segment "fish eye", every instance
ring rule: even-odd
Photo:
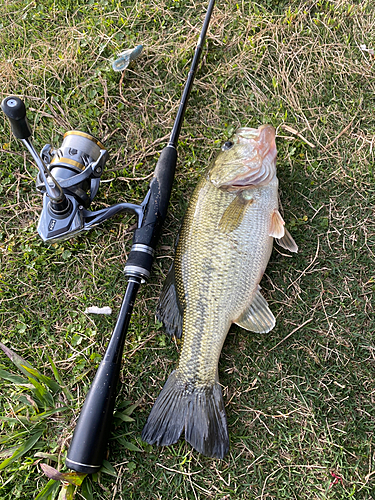
[[[223,145],[221,149],[223,150],[221,151],[226,151],[232,148],[234,144],[234,143],[230,141],[226,141]]]

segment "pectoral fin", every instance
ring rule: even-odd
[[[166,333],[177,338],[181,338],[182,332],[182,320],[183,310],[179,301],[176,288],[174,264],[172,264],[167,276],[159,301],[156,312],[157,319],[163,323],[166,330]]]
[[[269,235],[275,238],[278,244],[282,247],[292,252],[298,252],[298,247],[288,230],[285,227],[285,223],[279,211],[275,210],[271,217],[271,224],[270,231]]]
[[[260,286],[250,306],[235,323],[239,326],[247,330],[259,333],[266,333],[270,331],[274,328],[276,321],[274,316],[270,309],[266,300],[260,293]]]
[[[280,210],[275,209],[272,214],[271,219],[271,223],[269,236],[271,236],[277,239],[283,238],[285,233],[285,223],[279,211]]]
[[[247,207],[252,204],[254,200],[246,193],[238,193],[232,201],[228,206],[224,212],[219,222],[218,226],[220,231],[227,234],[234,231],[237,227],[238,228],[242,221]]]

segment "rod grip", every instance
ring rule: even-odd
[[[153,259],[153,251],[155,251],[166,216],[174,178],[177,161],[177,150],[172,146],[166,146],[162,151],[156,166],[153,178],[150,184],[149,197],[141,227],[135,230],[133,238],[133,248],[126,263],[125,270],[125,274],[131,275],[133,269],[140,270],[143,278],[147,278],[151,270]],[[151,252],[136,250],[142,248],[151,249]]]
[[[73,436],[66,460],[66,466],[78,472],[90,474],[97,472],[101,467],[107,448],[108,439],[110,434],[112,417],[114,409],[116,396],[116,387],[119,376],[121,361],[121,357],[118,362],[111,362],[104,360],[101,362],[82,409]]]
[[[1,104],[1,108],[9,120],[11,125],[12,132],[17,139],[26,139],[33,135],[26,116],[26,108],[24,102],[20,98],[13,96],[9,96],[4,99]]]
[[[119,377],[124,344],[136,296],[141,281],[129,280],[118,318],[104,357],[100,364],[90,389],[87,395],[76,426],[67,456],[66,466],[78,472],[90,474],[97,472],[101,467],[106,451],[111,428],[111,424],[116,398],[116,387]]]
[[[177,160],[177,152],[175,148],[171,146],[167,146],[163,148],[157,163],[152,180],[150,184],[150,196],[147,205],[141,228],[136,229],[134,234],[133,243],[147,245],[155,250],[161,231],[162,226],[165,220],[167,214],[168,206],[173,184]]]

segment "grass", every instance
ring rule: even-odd
[[[368,500],[375,499],[375,460],[373,440],[375,427],[374,258],[375,239],[374,220],[375,193],[374,172],[375,102],[374,57],[359,46],[375,47],[375,11],[370,1],[266,1],[259,3],[217,1],[200,67],[192,92],[179,145],[179,164],[168,217],[150,281],[140,290],[126,343],[117,411],[130,418],[116,419],[105,469],[75,492],[75,498],[265,499]],[[167,0],[81,2],[71,0],[5,1],[0,5],[0,98],[13,94],[24,96],[37,150],[47,143],[60,145],[64,131],[74,128],[90,132],[104,141],[111,155],[95,205],[96,209],[121,201],[140,202],[146,194],[150,174],[170,132],[204,15],[205,4]],[[173,244],[192,188],[219,146],[239,126],[255,126],[269,122],[277,128],[278,169],[285,220],[301,250],[297,256],[287,257],[275,249],[261,286],[278,321],[274,331],[260,336],[232,327],[224,346],[219,368],[228,417],[231,451],[223,461],[204,458],[183,442],[161,449],[144,444],[139,436],[155,398],[178,357],[178,346],[166,339],[154,316],[157,299],[173,254]],[[4,353],[0,358],[0,368],[8,373],[0,385],[1,460],[6,460],[34,437],[35,445],[1,471],[0,499],[35,498],[49,481],[41,469],[42,462],[64,472],[64,459],[77,416],[113,328],[126,284],[122,272],[131,244],[134,219],[119,217],[71,241],[50,246],[43,244],[35,232],[41,201],[33,188],[37,170],[19,142],[12,138],[6,118],[0,117],[1,164],[0,193],[1,210],[0,249],[1,256],[0,341],[56,383],[53,390],[35,372],[22,375]],[[110,62],[119,51],[143,43],[143,55],[123,75],[112,72]],[[115,313],[110,317],[90,317],[83,312],[88,305],[111,306]],[[44,417],[43,411],[61,409]]]

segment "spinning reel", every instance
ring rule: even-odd
[[[66,132],[61,145],[59,149],[54,149],[48,144],[43,147],[40,156],[36,151],[31,140],[31,130],[26,115],[26,109],[22,100],[17,97],[11,96],[4,99],[0,106],[10,122],[14,136],[22,141],[31,154],[39,170],[36,181],[36,188],[43,196],[43,206],[39,221],[37,230],[43,241],[50,243],[67,239],[91,228],[121,212],[128,212],[135,213],[138,217],[138,228],[142,225],[144,208],[147,203],[147,197],[141,205],[136,205],[128,203],[119,203],[98,211],[87,210],[99,190],[100,179],[109,156],[107,151],[101,143],[92,135],[75,130]]]

